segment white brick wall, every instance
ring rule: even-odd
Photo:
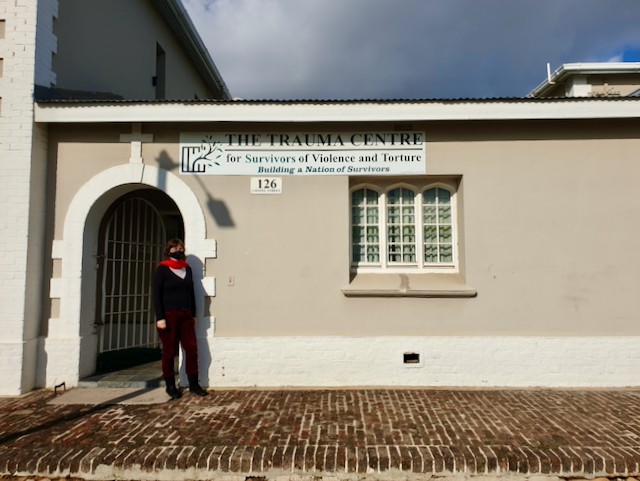
[[[79,363],[78,361],[81,355],[80,350],[80,338],[75,338],[41,339],[39,349],[45,355],[40,355],[38,361],[38,384],[44,386],[52,388],[64,382],[67,388],[76,386],[80,376]]]
[[[208,372],[210,386],[382,386],[565,387],[611,387],[640,386],[640,337],[483,337],[317,337],[217,338],[201,339],[200,366],[202,374]],[[403,364],[403,355],[407,352],[420,354],[420,364]]]
[[[30,298],[40,299],[39,290],[42,283],[41,247],[43,230],[41,208],[44,193],[41,187],[45,169],[44,145],[47,139],[41,135],[34,137],[33,110],[33,98],[36,58],[37,20],[42,22],[43,33],[42,40],[49,50],[49,64],[41,67],[44,76],[51,80],[52,14],[57,8],[57,0],[0,0],[0,19],[5,20],[5,37],[0,40],[0,56],[3,60],[3,73],[0,79],[0,164],[3,174],[0,178],[0,227],[4,233],[10,234],[13,241],[4,248],[10,251],[11,262],[4,262],[0,268],[0,304],[2,308],[0,335],[0,375],[3,379],[0,394],[13,394],[32,389],[35,376],[35,340],[40,320],[39,310]],[[36,4],[46,7],[38,19]],[[32,162],[37,158],[37,166]]]
[[[6,342],[0,341],[0,376],[3,380],[1,388],[0,395],[17,395],[23,393],[21,376],[24,350],[23,349],[23,343],[19,342]]]
[[[0,41],[0,55],[4,60],[3,76],[0,91],[2,102],[0,113],[0,164],[3,174],[0,178],[0,203],[3,207],[0,216],[0,226],[5,233],[10,233],[14,241],[5,247],[11,251],[11,262],[0,265],[0,303],[3,307],[0,334],[0,375],[4,380],[1,394],[16,394],[32,386],[22,386],[25,349],[23,345],[27,276],[27,271],[30,183],[30,168],[33,114],[33,103],[32,99],[34,71],[36,21],[35,2],[27,0],[4,1],[0,1],[0,17],[5,20],[5,38]]]

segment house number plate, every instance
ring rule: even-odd
[[[251,194],[282,194],[282,177],[251,177]]]

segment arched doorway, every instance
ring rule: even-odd
[[[95,327],[98,335],[98,352],[96,364],[96,374],[122,369],[155,360],[160,358],[160,345],[155,326],[151,291],[153,274],[158,263],[161,259],[166,239],[173,237],[184,238],[184,225],[178,207],[167,195],[156,189],[141,189],[129,193],[117,199],[106,212],[101,223],[98,241],[97,266],[97,286]]]
[[[52,242],[52,260],[61,263],[60,277],[51,279],[51,298],[59,299],[59,315],[51,321],[56,328],[55,333],[49,332],[42,342],[38,352],[39,372],[39,385],[52,388],[65,380],[68,386],[76,386],[81,379],[90,377],[95,373],[98,343],[96,330],[94,326],[98,310],[96,294],[100,289],[96,272],[100,227],[104,221],[107,212],[121,196],[144,191],[144,197],[155,205],[165,219],[172,218],[184,233],[184,238],[189,248],[189,257],[201,261],[217,258],[217,239],[207,237],[205,217],[200,203],[191,188],[177,175],[151,165],[122,164],[108,169],[92,177],[74,194],[65,215],[62,237]],[[195,293],[198,312],[205,312],[204,305],[205,296],[215,297],[215,276],[203,276],[203,269],[194,269],[194,277],[199,283]],[[204,330],[214,321],[205,313],[200,327]],[[166,216],[161,205],[168,199],[172,207]],[[158,204],[151,198],[146,195],[160,196]],[[167,237],[172,235],[172,229],[167,225]]]

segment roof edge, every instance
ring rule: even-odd
[[[370,122],[467,121],[512,120],[565,120],[588,119],[640,119],[640,97],[623,98],[528,99],[480,100],[384,101],[317,102],[305,101],[195,101],[133,102],[129,101],[69,102],[36,102],[34,107],[36,122],[51,123],[148,122],[275,122],[298,123],[321,122]]]

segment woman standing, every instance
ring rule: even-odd
[[[179,342],[185,353],[185,366],[191,392],[201,396],[208,395],[199,385],[198,376],[197,342],[195,332],[196,317],[194,287],[192,271],[185,259],[185,247],[182,240],[175,238],[168,241],[164,254],[165,260],[161,262],[155,273],[153,290],[154,306],[156,315],[158,332],[162,343],[162,372],[166,385],[166,392],[172,399],[181,398],[181,392],[175,386],[174,359],[178,352]]]

